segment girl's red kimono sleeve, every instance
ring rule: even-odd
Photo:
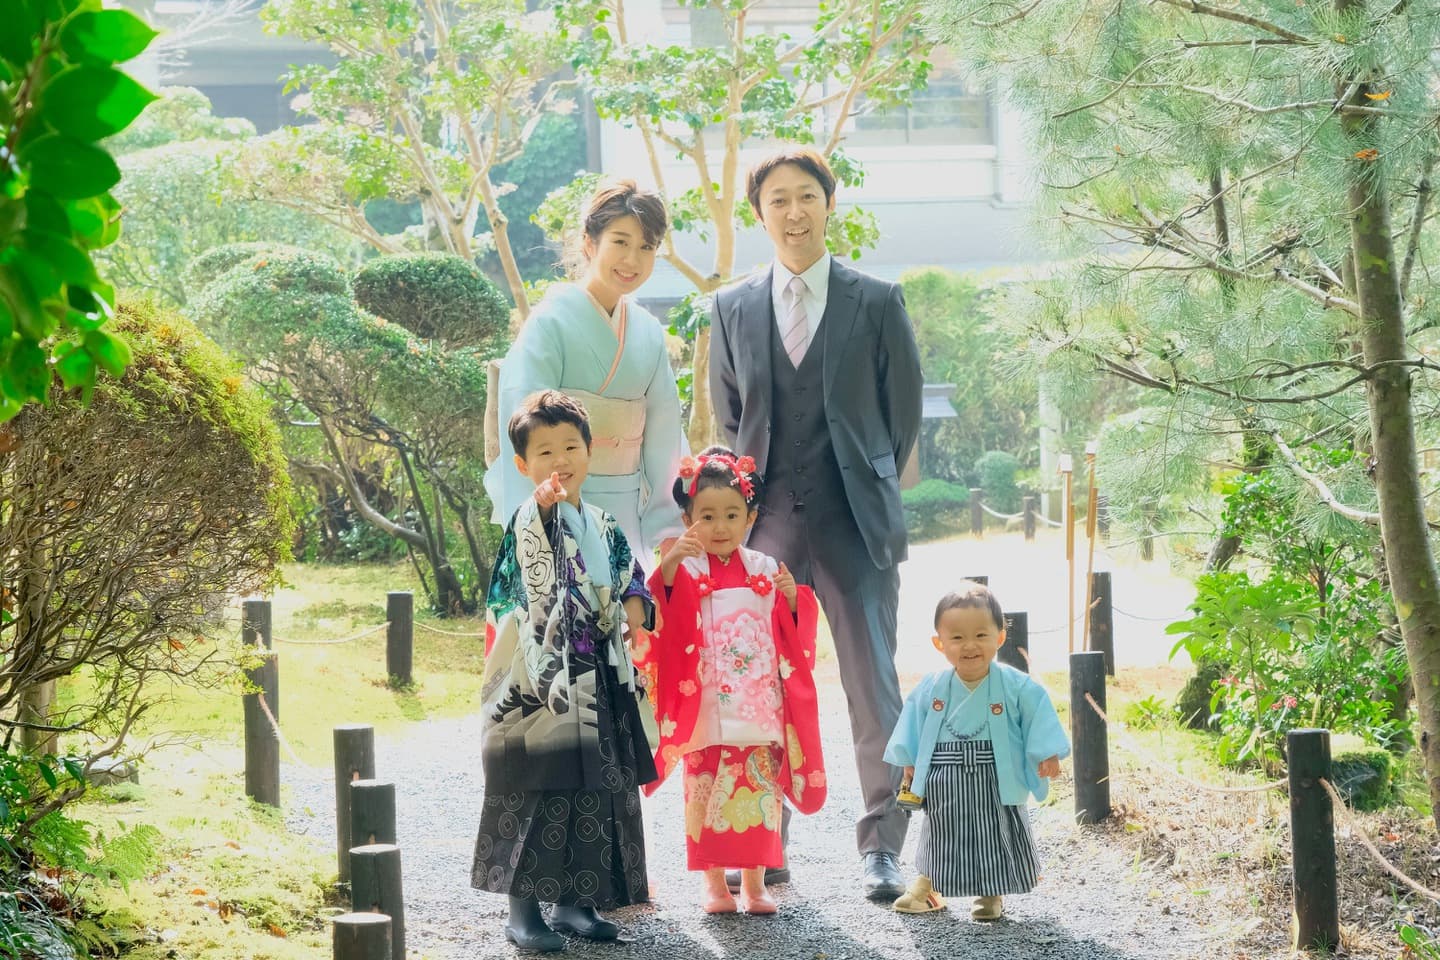
[[[661,740],[654,757],[659,778],[641,787],[647,795],[652,794],[683,759],[695,730],[700,708],[699,671],[701,641],[699,584],[682,564],[675,573],[672,586],[667,588],[658,567],[650,576],[649,585],[656,604],[660,626],[643,649],[632,648],[632,656],[644,679],[654,707]]]
[[[777,596],[771,617],[782,684],[785,738],[781,783],[791,804],[801,813],[814,813],[823,806],[828,790],[820,736],[818,698],[813,674],[819,605],[810,586],[798,586],[796,611],[793,615],[783,596]]]

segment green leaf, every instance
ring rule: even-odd
[[[80,388],[87,396],[93,387],[95,375],[95,363],[90,353],[70,343],[69,348],[56,360],[56,368],[66,388],[71,389]]]
[[[7,4],[5,12],[6,28],[0,31],[0,57],[18,67],[24,68],[34,56],[35,43],[38,38],[40,26],[28,4],[22,2],[18,4]]]
[[[9,820],[10,814],[10,807],[3,797],[0,797],[0,823],[3,823]]]
[[[78,14],[67,24],[60,37],[62,48],[71,59],[95,61],[107,63],[128,60],[143,52],[157,34],[148,24],[130,12],[116,9]]]
[[[125,341],[102,330],[89,330],[84,337],[85,349],[93,356],[98,363],[114,376],[119,377],[131,360],[131,351]]]
[[[72,757],[65,757],[62,761],[65,768],[70,777],[78,783],[84,783],[84,765]]]
[[[47,762],[43,760],[36,765],[41,776],[51,790],[57,789],[59,781],[57,775]]]
[[[56,131],[85,140],[99,140],[117,133],[129,125],[157,96],[122,71],[107,67],[86,65],[69,68],[58,74],[42,89],[40,114]]]
[[[71,229],[93,247],[97,247],[105,245],[100,242],[106,231],[107,217],[99,198],[85,198],[65,205]]]
[[[36,191],[27,194],[24,203],[26,215],[24,226],[27,230],[38,231],[63,237],[68,239],[73,233],[74,229],[61,204],[48,194]]]
[[[21,150],[20,158],[30,169],[32,188],[47,192],[60,199],[78,199],[103,195],[120,180],[120,171],[114,160],[105,150],[84,141],[51,133],[36,140]]]
[[[49,234],[26,230],[24,237],[24,246],[50,264],[59,281],[68,284],[86,284],[98,280],[94,267],[88,255],[67,238],[62,238]]]
[[[43,350],[34,342],[22,339],[12,341],[9,351],[0,350],[0,392],[14,399],[41,399],[45,394],[49,376],[46,356]]]

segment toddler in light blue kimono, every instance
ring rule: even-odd
[[[906,769],[901,801],[920,805],[925,814],[916,857],[918,877],[893,906],[896,911],[919,914],[945,908],[944,896],[973,897],[972,918],[992,921],[1003,915],[1002,896],[1031,891],[1039,878],[1039,860],[1025,807],[1030,794],[1042,801],[1070,746],[1046,690],[1024,673],[994,660],[1005,639],[1004,616],[998,601],[985,585],[963,580],[958,589],[942,598],[936,607],[934,645],[951,666],[924,678],[908,696],[885,753],[885,761]]]

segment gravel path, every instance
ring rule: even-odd
[[[841,692],[832,659],[818,670],[822,708],[833,718],[825,744],[831,783],[829,802],[818,815],[794,818],[790,850],[795,882],[776,889],[781,911],[777,918],[707,917],[698,910],[698,878],[684,870],[680,784],[674,781],[646,803],[648,859],[654,903],[615,913],[631,942],[621,947],[572,941],[569,956],[681,960],[706,957],[803,958],[807,960],[859,960],[863,958],[1065,958],[1069,960],[1166,960],[1211,955],[1224,933],[1208,930],[1178,907],[1172,882],[1139,864],[1132,845],[1073,826],[1069,784],[1059,782],[1054,804],[1034,810],[1036,832],[1045,866],[1040,886],[1030,895],[1007,898],[1007,919],[995,924],[974,924],[963,901],[938,914],[905,917],[861,899],[853,827],[860,799]],[[409,956],[431,960],[507,958],[517,955],[502,937],[506,901],[469,888],[469,866],[483,790],[478,764],[479,719],[470,717],[420,723],[396,738],[377,738],[377,775],[397,783]],[[950,571],[989,572],[999,592],[1038,583],[1036,559],[1044,544],[1005,544],[958,541],[915,548],[903,576],[901,671],[908,677],[936,668],[928,643],[929,613]],[[288,827],[334,850],[333,785],[328,771],[287,765],[283,772]],[[1145,579],[1171,579],[1153,569],[1121,575],[1117,568],[1117,606],[1126,594],[1119,584],[1133,582],[1146,593],[1131,605],[1152,612],[1186,598],[1183,590],[1158,589]],[[1062,559],[1060,587],[1030,598],[1032,628],[1064,624],[1065,596]],[[1117,645],[1121,664],[1159,662],[1150,633],[1137,630],[1130,641],[1117,617]],[[1048,642],[1034,642],[1042,660],[1061,660],[1064,633],[1056,631]],[[902,856],[902,869],[910,874],[918,822]]]

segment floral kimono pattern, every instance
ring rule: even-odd
[[[775,561],[743,547],[724,565],[715,557],[685,560],[667,591],[658,571],[650,579],[661,613],[662,629],[649,644],[635,650],[636,661],[655,703],[660,739],[655,761],[661,780],[683,763],[689,867],[696,870],[719,866],[779,866],[784,862],[779,829],[784,798],[805,814],[820,809],[827,790],[818,726],[818,706],[812,672],[818,607],[811,589],[801,586],[794,614],[774,589]],[[660,780],[645,788],[652,793]]]

